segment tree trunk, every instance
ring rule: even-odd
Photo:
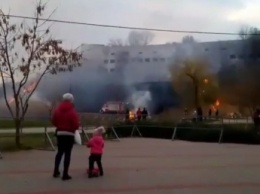
[[[194,79],[194,102],[195,108],[199,107],[199,88],[198,84]]]
[[[20,133],[21,123],[19,119],[15,119],[15,131],[16,129],[15,134],[15,144],[17,148],[20,148],[21,144]]]

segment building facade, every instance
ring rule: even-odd
[[[150,81],[164,81],[169,80],[170,76],[169,71],[170,66],[174,64],[175,60],[181,60],[189,58],[195,58],[207,60],[214,71],[218,71],[222,65],[237,65],[243,62],[247,56],[247,50],[242,40],[234,40],[232,41],[225,41],[189,43],[178,43],[159,45],[133,46],[116,46],[94,45],[88,45],[84,44],[79,47],[79,50],[83,53],[83,57],[87,60],[83,63],[87,70],[93,65],[100,70],[111,74],[120,72],[122,77],[124,77],[124,81],[128,83]]]

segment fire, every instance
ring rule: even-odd
[[[211,106],[214,111],[216,111],[220,105],[220,101],[217,99],[215,103]]]
[[[23,92],[25,95],[25,93],[29,94],[34,90],[36,86],[36,82],[32,82],[31,84],[24,88]]]
[[[32,82],[32,83],[25,87],[24,88],[22,92],[22,95],[29,94],[34,90],[36,86],[36,82]],[[12,98],[7,102],[10,104],[12,104],[14,102],[14,98]]]
[[[220,101],[218,100],[216,100],[215,105],[215,106],[219,107],[217,106],[220,106]]]
[[[129,114],[129,118],[130,120],[134,120],[135,119],[135,115],[133,111],[130,111]]]

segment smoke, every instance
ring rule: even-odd
[[[82,66],[74,69],[73,72],[63,72],[56,75],[49,75],[43,78],[36,91],[35,97],[46,104],[50,104],[54,100],[61,99],[63,94],[69,92],[74,95],[76,109],[80,112],[99,112],[100,108],[108,101],[120,101],[124,102],[129,100],[135,107],[145,107],[152,113],[160,112],[163,108],[177,105],[176,97],[172,92],[171,83],[166,78],[169,73],[169,69],[166,63],[162,61],[154,62],[150,55],[150,61],[147,62],[148,55],[143,57],[139,49],[144,50],[145,46],[137,47],[133,46],[129,47],[107,47],[97,45],[90,48],[84,48],[82,49],[88,52],[85,55],[86,59],[81,62]],[[152,54],[156,49],[159,54],[155,54],[157,59],[164,58],[166,57],[159,53],[160,49],[164,47],[165,45],[157,47],[151,46]],[[110,64],[112,59],[116,61]],[[143,62],[139,62],[142,58]],[[109,63],[104,61],[110,61]],[[108,71],[108,65],[110,70]]]
[[[150,104],[152,101],[152,96],[150,91],[135,91],[135,93],[134,91],[130,97],[129,101],[133,106],[135,111],[139,108],[146,108],[149,112],[151,109]]]
[[[200,43],[196,42],[192,43],[159,45],[139,46],[130,46],[126,47],[122,46],[82,45],[83,57],[82,66],[75,69],[71,72],[63,72],[57,75],[51,75],[43,79],[36,91],[35,97],[45,103],[50,104],[54,100],[61,99],[62,95],[67,92],[71,92],[74,96],[76,109],[80,112],[99,112],[100,108],[108,101],[128,101],[133,105],[135,109],[139,107],[146,107],[152,113],[158,113],[165,110],[166,108],[179,106],[180,100],[172,87],[169,76],[169,66],[176,61],[181,61],[187,59],[195,59],[199,58],[206,59],[212,67],[212,70],[217,72],[222,65],[226,66],[231,63],[234,63],[238,60],[230,60],[230,54],[236,53],[245,54],[244,47],[240,41],[222,41],[218,42],[210,42]],[[7,85],[8,95],[12,96],[11,85]],[[3,97],[3,92],[0,92],[0,98]]]
[[[80,67],[71,73],[63,73],[59,75],[56,75],[51,78],[45,78],[37,90],[38,96],[44,101],[51,101],[60,97],[67,92],[71,92],[74,96],[76,109],[81,112],[99,112],[100,108],[108,101],[120,101],[124,102],[127,101],[131,103],[135,108],[140,107],[146,107],[151,113],[155,113],[163,109],[160,107],[176,105],[175,101],[176,97],[172,93],[171,82],[148,82],[149,77],[145,76],[141,77],[143,72],[147,71],[146,67],[134,68],[126,66],[120,70],[112,72],[109,72],[95,68]],[[150,71],[156,76],[156,72],[153,70]],[[160,95],[164,102],[160,102]]]

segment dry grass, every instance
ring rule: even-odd
[[[21,137],[21,145],[18,149],[15,145],[15,138],[14,134],[1,134],[0,139],[0,150],[3,151],[17,151],[21,150],[40,149],[50,149],[50,145],[44,135],[45,134],[23,134]],[[49,134],[54,143],[55,142],[55,138],[53,134]]]

